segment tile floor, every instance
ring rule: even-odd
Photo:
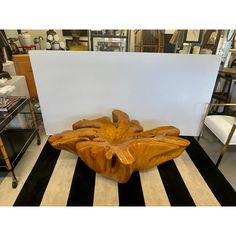
[[[230,183],[235,190],[236,190],[236,170],[235,172],[236,164],[236,146],[230,146],[228,150],[224,156],[220,164],[219,168],[226,178]],[[199,142],[200,144],[212,160],[215,164],[216,163],[222,147],[223,146],[219,140],[206,128],[205,127],[203,135],[200,140]],[[32,155],[33,151],[33,150],[38,149],[36,142],[36,137],[28,148],[24,155],[28,155],[28,154]],[[44,129],[43,125],[41,125],[40,128],[40,135],[42,140],[44,140],[47,138]],[[0,172],[0,183],[2,182],[5,177],[8,173],[6,172]],[[35,154],[39,155],[38,151]]]

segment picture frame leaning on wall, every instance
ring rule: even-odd
[[[187,43],[201,43],[202,36],[203,32],[203,30],[185,30],[184,33],[184,42]]]

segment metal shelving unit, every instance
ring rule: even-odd
[[[25,151],[36,135],[37,137],[37,144],[40,145],[41,141],[39,134],[34,112],[32,104],[29,98],[19,97],[16,102],[8,111],[0,112],[0,151],[1,149],[0,156],[0,170],[7,170],[11,173],[12,177],[12,187],[16,189],[18,182],[13,169],[19,160],[22,155]],[[20,114],[27,105],[29,106],[29,109],[32,116],[32,121],[31,128],[24,129],[18,128],[8,128],[7,125],[19,114]]]

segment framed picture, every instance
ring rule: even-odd
[[[88,51],[89,47],[88,49],[88,42],[80,42],[69,39],[66,39],[66,46],[67,50],[80,51]]]
[[[186,30],[184,33],[184,42],[187,43],[200,43],[202,38],[202,35],[203,31],[201,30]]]
[[[112,51],[123,52],[127,52],[128,48],[128,43],[127,36],[100,36],[102,35],[96,36],[95,35],[91,37],[91,50],[94,51]]]
[[[62,30],[63,36],[73,36],[73,33],[77,33],[76,32],[81,36],[88,36],[88,30]]]
[[[203,48],[211,49],[213,54],[215,54],[217,49],[222,32],[222,30],[205,30],[203,37],[202,45],[202,49]]]

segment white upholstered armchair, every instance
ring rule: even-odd
[[[224,145],[222,149],[219,157],[216,163],[217,168],[218,167],[224,154],[225,154],[229,145],[236,145],[236,131],[235,133],[236,125],[236,118],[235,116],[223,115],[222,114],[218,115],[219,114],[215,115],[214,114],[210,115],[208,114],[210,110],[211,109],[215,106],[220,107],[225,106],[223,107],[236,106],[236,104],[209,104],[208,107],[206,114],[203,121],[204,121],[202,127],[198,140],[199,140],[203,133],[204,125],[208,127],[212,132]]]

